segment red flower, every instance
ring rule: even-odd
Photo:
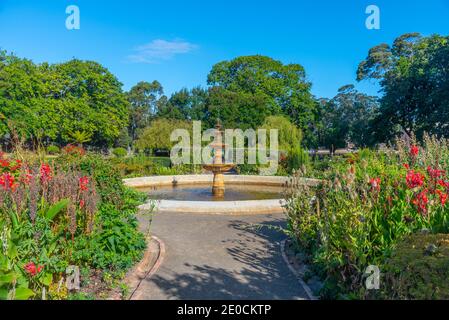
[[[33,263],[35,262],[30,262],[24,266],[24,271],[32,276],[34,276],[41,272],[43,270],[43,266],[38,266],[38,267]]]
[[[70,155],[77,155],[81,156],[85,155],[86,152],[85,151],[82,147],[80,147],[70,144],[69,144],[65,146],[62,151],[67,154]]]
[[[440,202],[443,207],[446,203],[448,199],[448,194],[441,192],[443,191],[437,190],[436,191],[437,195],[438,194],[440,201]]]
[[[32,172],[28,169],[27,168],[25,175],[24,175],[20,178],[21,182],[25,184],[25,185],[29,185],[31,183],[33,176],[31,173]]]
[[[15,184],[15,178],[9,173],[4,173],[4,174],[0,176],[0,185],[4,187],[2,188],[5,190],[14,189],[16,185]]]
[[[79,187],[82,192],[84,191],[88,191],[89,178],[85,176],[79,179]]]
[[[445,171],[443,170],[434,169],[429,166],[428,166],[427,170],[431,178],[436,179],[437,179],[445,175]]]
[[[11,167],[10,168],[11,171],[13,172],[21,168],[22,166],[22,161],[20,160],[15,160],[15,165]]]
[[[412,157],[416,157],[419,153],[419,147],[415,145],[413,145],[412,147],[411,145],[410,153]]]
[[[40,169],[41,181],[42,183],[50,181],[52,177],[51,176],[51,167],[47,164],[42,164]]]
[[[410,169],[410,165],[408,163],[404,163],[403,166],[405,168],[408,170]]]
[[[425,177],[421,173],[411,170],[407,173],[406,180],[407,186],[411,189],[418,187],[423,185]]]
[[[79,203],[81,209],[84,208],[85,204],[85,202],[82,198]]]
[[[428,203],[427,190],[425,190],[421,192],[412,200],[412,202],[417,208],[420,213],[424,215],[427,213],[427,207]]]
[[[449,189],[449,181],[447,182],[446,182],[443,180],[438,180],[437,183],[438,184],[444,188]]]
[[[371,178],[370,181],[370,185],[371,183],[372,190],[376,190],[378,192],[380,191],[380,187],[381,179],[379,178]]]
[[[10,164],[7,160],[3,159],[0,159],[0,166],[6,168],[7,166],[8,168]]]

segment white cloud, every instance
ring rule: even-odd
[[[162,60],[167,60],[171,59],[176,55],[181,54],[185,54],[190,52],[198,47],[197,45],[178,39],[171,41],[164,40],[160,39],[156,39],[149,43],[144,45],[139,46],[135,48],[134,53],[128,56],[128,60],[135,63],[156,63]]]

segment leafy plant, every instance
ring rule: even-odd
[[[324,179],[319,187],[309,187],[300,183],[301,171],[294,177],[288,195],[286,204],[289,232],[303,251],[307,253],[317,272],[325,281],[325,286],[322,292],[323,297],[331,298],[364,297],[363,273],[367,266],[372,265],[382,266],[398,242],[406,236],[415,232],[426,229],[433,233],[449,233],[449,209],[448,204],[449,184],[446,174],[449,169],[449,150],[447,141],[426,137],[424,146],[420,147],[413,141],[408,144],[403,141],[397,141],[397,149],[384,153],[380,153],[364,150],[346,159],[342,158],[337,162],[331,163],[329,168],[323,175]]]
[[[112,152],[117,158],[122,158],[126,156],[127,154],[127,150],[123,148],[119,147],[118,148],[114,148]]]

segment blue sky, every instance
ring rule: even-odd
[[[206,85],[206,77],[213,64],[242,55],[262,54],[270,56],[285,63],[299,63],[305,67],[308,79],[313,83],[312,92],[318,97],[332,97],[342,85],[355,83],[355,73],[358,63],[366,57],[369,48],[383,42],[391,43],[394,38],[406,32],[420,32],[425,35],[436,33],[449,35],[449,0],[406,1],[402,0],[350,0],[328,1],[283,0],[271,1],[257,0],[172,1],[133,0],[121,1],[99,0],[0,0],[0,47],[36,61],[62,62],[74,58],[95,60],[107,67],[124,85],[125,91],[141,80],[149,81],[156,80],[161,82],[167,94],[185,87],[190,88],[197,85]],[[365,8],[373,3],[381,9],[381,30],[368,30],[365,26]],[[65,26],[66,15],[65,10],[68,5],[78,5],[81,15],[81,29],[68,31]],[[374,95],[378,88],[374,83],[364,82],[357,86],[360,90]]]

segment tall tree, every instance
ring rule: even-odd
[[[349,142],[354,144],[358,147],[363,147],[373,144],[373,139],[372,132],[370,128],[373,120],[376,116],[378,111],[378,102],[376,97],[366,95],[357,91],[353,85],[347,85],[340,88],[337,95],[329,101],[323,101],[321,112],[321,119],[322,125],[320,137],[320,143],[330,148],[341,148],[346,146]]]
[[[222,87],[213,87],[209,89],[209,93],[207,101],[207,108],[205,120],[206,126],[210,128],[215,125],[216,119],[220,118],[225,128],[239,128],[245,130],[250,128],[255,129],[259,127],[263,122],[265,118],[271,114],[267,107],[268,99],[265,95],[259,95],[243,92],[237,92],[226,89]]]
[[[265,120],[261,128],[267,130],[267,136],[269,139],[269,130],[273,129],[278,130],[278,143],[280,150],[286,151],[288,152],[292,150],[301,146],[302,136],[302,132],[285,116],[268,116]]]
[[[140,82],[130,89],[130,90],[127,94],[128,101],[130,102],[130,116],[129,133],[130,137],[133,141],[137,139],[138,130],[145,128],[158,112],[160,99],[163,97],[163,87],[157,80],[152,82]]]
[[[382,44],[371,49],[366,59],[360,63],[357,75],[357,80],[372,79],[379,80],[384,95],[381,100],[381,106],[379,115],[375,121],[374,129],[378,140],[386,140],[399,133],[404,132],[408,134],[414,133],[421,138],[424,132],[449,137],[449,37],[435,35],[428,37],[423,37],[416,33],[402,35],[395,40],[392,45]]]
[[[256,97],[261,101],[265,101],[264,111],[263,114],[272,115],[283,113],[289,117],[305,134],[305,136],[311,138],[312,134],[311,129],[315,120],[316,110],[317,105],[310,92],[311,84],[306,81],[306,76],[304,68],[298,64],[284,64],[269,57],[258,55],[252,56],[244,56],[236,58],[230,61],[224,61],[214,65],[208,76],[208,85],[219,87],[230,92],[238,93],[242,93]]]
[[[185,129],[191,132],[192,130],[192,125],[189,121],[173,119],[160,118],[155,120],[151,121],[150,125],[143,130],[140,135],[138,140],[136,142],[136,147],[140,150],[152,150],[159,149],[170,150],[177,142],[170,141],[170,138],[173,131],[177,129]]]
[[[105,68],[96,62],[88,61],[72,60],[65,63],[51,65],[47,63],[36,65],[31,60],[22,59],[4,52],[0,52],[0,113],[0,133],[9,133],[8,121],[18,128],[21,134],[31,139],[38,139],[49,142],[67,143],[73,141],[73,134],[77,132],[90,137],[90,144],[100,146],[111,145],[115,139],[119,136],[121,129],[127,125],[128,117],[128,103],[121,87],[121,83]]]
[[[158,117],[175,119],[198,120],[204,120],[206,105],[208,94],[207,90],[200,87],[196,87],[190,90],[185,88],[173,93],[170,97],[167,102],[161,105],[158,111]]]

